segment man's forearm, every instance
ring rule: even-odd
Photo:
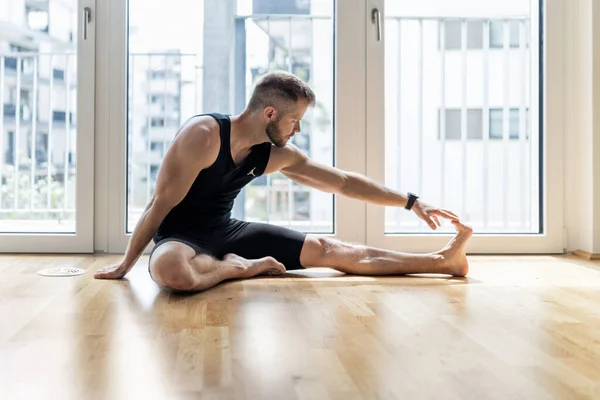
[[[135,264],[154,235],[163,219],[163,213],[160,212],[150,203],[142,214],[133,232],[127,248],[123,263],[126,266],[130,268]]]
[[[408,201],[408,197],[400,193],[382,185],[371,179],[362,175],[351,172],[348,172],[346,184],[342,190],[342,194],[347,197],[367,202],[373,204],[386,206],[405,207]]]

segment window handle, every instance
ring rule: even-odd
[[[83,11],[83,18],[84,16],[83,23],[83,40],[87,40],[87,30],[89,22],[91,22],[91,8],[89,7],[85,7]]]
[[[381,14],[378,8],[373,8],[372,11],[371,15],[371,19],[372,23],[376,25],[377,33],[377,40],[379,43],[382,39],[381,15]]]

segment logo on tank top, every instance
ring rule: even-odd
[[[256,177],[256,174],[255,176],[254,172],[256,168],[255,166],[251,171],[249,171],[247,175],[251,175]]]

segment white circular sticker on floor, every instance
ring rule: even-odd
[[[87,272],[85,269],[75,268],[54,268],[50,269],[41,270],[36,273],[41,276],[55,277],[59,277],[76,276],[84,274]]]

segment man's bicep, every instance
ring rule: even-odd
[[[295,162],[297,155],[298,149],[293,146],[288,144],[284,147],[280,148],[272,145],[269,158],[267,165],[265,169],[264,174],[270,174],[282,170]]]

